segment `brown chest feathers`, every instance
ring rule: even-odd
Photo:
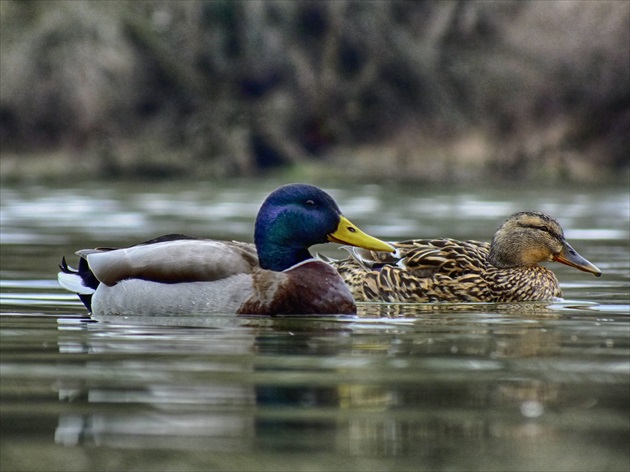
[[[265,314],[269,315],[282,314],[356,314],[356,306],[348,288],[335,270],[323,262],[310,259],[281,273],[263,270],[258,270],[253,274],[254,280],[255,293],[241,305],[237,312],[241,314]]]

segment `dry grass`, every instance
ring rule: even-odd
[[[579,180],[598,178],[629,168],[630,141],[630,2],[599,0],[435,2],[307,2],[257,1],[243,2],[141,1],[94,2],[89,0],[20,2],[9,0],[0,2],[0,158],[12,161],[11,155],[35,163],[30,155],[51,150],[68,152],[77,168],[103,175],[162,174],[254,175],[261,170],[316,161],[339,160],[335,156],[354,154],[367,179],[381,175],[442,181],[468,179],[491,172],[498,178],[568,178]]]

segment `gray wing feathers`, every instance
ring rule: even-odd
[[[91,269],[100,282],[111,286],[122,280],[134,278],[166,283],[205,281],[216,281],[238,274],[249,274],[258,262],[255,253],[248,245],[239,245],[228,242],[208,240],[179,240],[112,250],[79,250],[77,254],[87,259]]]

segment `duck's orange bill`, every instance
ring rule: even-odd
[[[553,256],[552,259],[557,262],[579,269],[579,270],[591,273],[598,277],[602,275],[602,272],[594,265],[580,255],[565,241],[561,252]]]

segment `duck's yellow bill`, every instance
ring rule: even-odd
[[[336,230],[332,233],[328,235],[328,240],[332,242],[343,244],[347,244],[364,248],[370,250],[376,251],[395,252],[395,248],[389,244],[365,233],[343,216],[340,216],[340,221]]]

